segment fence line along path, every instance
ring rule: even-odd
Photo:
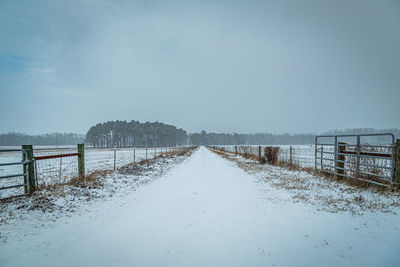
[[[58,184],[68,182],[72,177],[83,176],[98,170],[116,170],[120,167],[130,163],[138,162],[160,156],[166,153],[183,151],[187,147],[167,147],[121,148],[85,148],[84,144],[80,144],[75,147],[49,148],[38,148],[31,145],[25,145],[20,149],[10,149],[0,150],[0,198],[28,194],[40,186]]]
[[[400,139],[395,140],[394,134],[388,133],[380,133],[378,134],[340,135],[330,135],[316,136],[314,145],[260,146],[248,146],[244,145],[228,146],[209,146],[213,148],[256,159],[261,163],[266,162],[300,166],[301,167],[312,168],[316,171],[375,184],[380,185],[400,185]]]

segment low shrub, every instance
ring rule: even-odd
[[[264,153],[265,161],[268,163],[272,164],[276,164],[278,161],[278,157],[280,149],[279,147],[275,147],[267,146],[269,147],[265,147]]]

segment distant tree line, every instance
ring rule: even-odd
[[[333,135],[354,134],[364,134],[385,133],[392,133],[395,137],[396,138],[400,138],[400,129],[395,128],[387,129],[382,129],[380,130],[372,128],[351,128],[353,129],[333,130],[329,131],[323,134]],[[391,142],[391,137],[385,136],[380,136],[376,137],[362,137],[362,138],[361,142],[368,143],[372,143],[379,144]],[[347,139],[343,141],[347,142]]]
[[[206,133],[204,130],[199,133],[194,133],[189,135],[189,139],[191,144],[196,145],[272,145],[295,144],[310,144],[314,142],[315,134],[273,134],[267,133],[245,134],[241,134],[235,133],[231,134],[221,133]]]
[[[85,135],[81,134],[69,133],[54,133],[38,135],[31,135],[20,133],[12,132],[10,133],[0,134],[0,146],[19,146],[24,144],[41,145],[49,145],[53,146],[64,145],[71,145],[81,143],[85,140]]]
[[[235,133],[231,134],[221,133],[208,133],[204,130],[199,133],[194,133],[189,135],[189,142],[194,145],[284,145],[307,144],[314,144],[316,133],[292,134],[287,133],[283,134],[259,133],[251,134],[239,134]],[[389,129],[379,130],[372,128],[353,128],[355,129],[333,130],[321,134],[330,135],[357,134],[386,133],[393,133],[395,137],[400,138],[400,129]],[[386,137],[364,137],[361,141],[371,143],[386,143],[390,141],[390,138]]]
[[[151,122],[142,123],[133,120],[129,122],[123,121],[109,121],[104,123],[100,123],[90,128],[86,135],[86,139],[85,140],[86,144],[96,147],[137,147],[170,146],[185,145],[188,143],[187,138],[187,134],[185,130],[179,129],[173,125],[169,125],[158,122],[150,123]]]
[[[195,145],[235,145],[244,144],[246,140],[245,140],[243,135],[240,135],[236,133],[231,134],[223,133],[207,133],[204,130],[200,132],[202,133],[194,133],[189,135],[189,140],[190,144]]]
[[[294,134],[281,134],[261,133],[249,134],[227,133],[208,133],[204,130],[199,133],[195,133],[187,134],[185,130],[176,128],[176,126],[164,124],[159,122],[149,123],[151,122],[142,123],[133,120],[129,122],[125,121],[111,121],[98,124],[90,128],[86,135],[70,133],[55,133],[39,135],[30,135],[18,133],[14,133],[0,134],[0,146],[15,146],[24,144],[43,145],[72,145],[84,142],[89,146],[98,147],[142,147],[188,145],[282,145],[307,144],[314,144],[315,133]],[[392,133],[398,138],[400,138],[400,129],[389,129],[379,130],[371,128],[353,128],[355,129],[333,130],[323,133],[331,135],[344,134],[383,133]],[[387,143],[390,139],[382,137],[380,138],[363,138],[363,142],[376,143]]]

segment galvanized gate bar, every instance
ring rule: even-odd
[[[26,175],[24,174],[14,174],[16,175],[12,175],[0,176],[0,179],[11,178],[18,177],[22,177]]]
[[[19,165],[23,163],[21,162],[15,162],[11,163],[0,163],[0,167],[3,166],[4,166]],[[1,149],[0,151],[1,153]]]
[[[20,184],[16,185],[9,186],[3,187],[1,187],[0,190],[3,190],[15,188],[22,187],[26,186],[26,184]]]
[[[29,179],[29,173],[28,168],[26,168],[26,172],[21,174],[16,174],[0,176],[0,179],[14,178],[17,177],[27,177],[27,179],[24,179],[24,184],[11,185],[9,186],[0,187],[0,190],[4,190],[9,189],[20,187],[26,187],[28,193],[30,192]],[[0,164],[0,166],[7,166],[22,165],[24,166],[32,162],[28,160],[21,160],[20,162],[16,162],[4,163]],[[24,155],[24,159],[28,159],[28,154],[26,150],[24,149],[1,149],[0,152],[22,152]]]

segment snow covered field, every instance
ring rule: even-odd
[[[22,220],[14,220],[13,224],[6,224],[1,227],[12,233],[5,243],[0,244],[0,266],[245,266],[400,266],[400,226],[399,206],[392,194],[388,196],[367,190],[362,190],[322,179],[303,172],[295,172],[266,165],[259,165],[239,157],[230,161],[202,147],[189,158],[152,183],[139,187],[133,193],[118,195],[88,204],[79,212],[50,221],[45,216]],[[352,203],[348,206],[343,203],[336,207],[334,202],[329,202],[330,197],[342,198]],[[378,204],[388,204],[382,209],[365,207],[370,199]],[[290,184],[284,184],[285,178],[289,180]],[[312,190],[306,190],[309,184]]]

